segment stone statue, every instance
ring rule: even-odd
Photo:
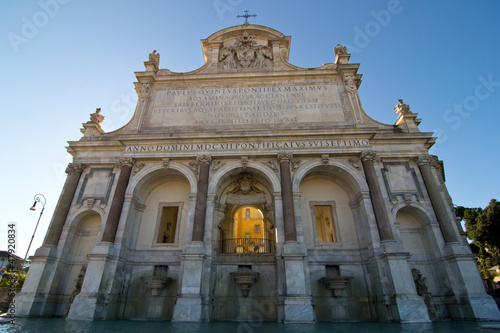
[[[334,51],[335,55],[346,55],[347,53],[347,49],[346,47],[341,45],[342,44],[338,44],[336,45],[338,46],[334,47]]]
[[[408,104],[405,104],[403,103],[403,99],[398,99],[399,105],[398,105],[394,107],[395,113],[402,114],[412,114],[412,113]]]
[[[255,62],[253,66],[252,67],[262,68],[263,67],[267,67],[267,65],[265,61],[265,57],[266,58],[272,59],[272,52],[271,48],[267,47],[259,46],[257,50],[257,54]]]
[[[104,116],[100,114],[101,108],[96,108],[96,112],[91,114],[90,115],[90,119],[89,123],[94,123],[98,125],[100,125],[101,121],[102,123],[104,119]]]
[[[439,314],[436,308],[430,292],[428,290],[426,277],[422,277],[420,270],[413,268],[411,272],[413,277],[416,289],[418,295],[422,297],[427,307],[429,316],[432,321],[439,320]]]
[[[221,51],[221,53],[219,57],[219,61],[222,61],[222,68],[225,69],[229,69],[236,68],[237,66],[234,55],[235,55],[235,51],[233,47],[229,46],[230,47],[224,47]]]
[[[157,66],[159,66],[160,55],[155,49],[153,52],[149,54],[149,61],[156,63]]]

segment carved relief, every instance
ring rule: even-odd
[[[223,70],[224,69],[228,69],[237,68],[237,65],[235,59],[235,50],[233,47],[229,46],[230,47],[224,47],[221,52],[219,56],[219,61],[221,62]]]
[[[246,170],[248,162],[248,156],[242,156],[241,159],[242,166],[243,170]]]
[[[249,174],[248,173],[244,173],[236,180],[230,185],[233,188],[228,192],[231,193],[236,193],[241,191],[242,194],[245,195],[249,194],[251,192],[259,193],[262,191],[256,187],[260,183]]]
[[[138,97],[141,102],[145,100],[149,95],[150,84],[148,83],[140,83],[139,88],[139,92]]]
[[[356,92],[357,90],[357,88],[355,82],[356,76],[352,75],[346,75],[344,79],[344,83],[345,81],[347,91],[352,94]]]
[[[198,168],[200,164],[205,163],[211,164],[212,160],[211,156],[209,155],[200,155],[202,156],[197,156],[196,161],[197,162],[189,162],[188,167],[193,171],[195,175],[198,175]]]
[[[219,60],[222,69],[233,69],[238,67],[238,63],[242,68],[263,68],[267,67],[266,59],[273,59],[272,48],[267,46],[257,45],[255,34],[250,36],[246,30],[241,36],[236,36],[236,45],[232,46],[226,46],[220,51]]]
[[[212,171],[214,171],[214,172],[219,170],[222,166],[226,164],[226,162],[217,161],[213,161],[212,164]]]
[[[324,154],[322,155],[321,156],[323,166],[324,164],[325,166],[329,164],[329,160],[330,156],[327,154]]]
[[[165,170],[167,170],[169,166],[169,163],[170,159],[168,158],[164,158],[162,161],[163,166]]]
[[[133,173],[134,175],[138,173],[145,165],[144,163],[137,163],[134,165],[134,169]]]
[[[296,159],[292,159],[292,171],[296,171],[299,167],[302,162],[301,160]]]
[[[266,161],[268,162],[263,163],[267,166],[274,171],[274,172],[278,174],[279,170],[277,165],[275,161]]]
[[[361,170],[361,166],[359,162],[360,162],[359,159],[353,158],[351,158],[350,157],[349,162],[355,169],[360,170]]]

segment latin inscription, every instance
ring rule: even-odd
[[[352,140],[331,140],[309,141],[268,142],[251,142],[229,143],[213,143],[191,144],[150,145],[139,145],[126,147],[125,152],[149,152],[182,151],[216,151],[239,150],[264,149],[293,149],[330,148],[357,147],[369,146],[369,140]]]
[[[194,126],[198,127],[217,126],[226,126],[250,124],[281,124],[338,122],[345,121],[339,95],[337,85],[303,85],[295,86],[254,87],[230,88],[192,89],[157,91],[156,95],[146,123],[148,127]]]

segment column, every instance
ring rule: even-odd
[[[285,237],[285,241],[297,241],[294,210],[293,196],[291,179],[290,166],[290,161],[293,155],[288,153],[286,154],[279,154],[278,159],[280,164],[281,184],[282,195],[283,203],[283,214]]]
[[[423,155],[417,158],[417,162],[433,207],[441,229],[445,242],[450,243],[460,242],[459,235],[453,224],[455,223],[454,218],[449,210],[446,202],[441,195],[440,187],[438,184],[438,179],[434,177],[432,168],[437,165],[437,156]]]
[[[109,242],[113,243],[115,239],[117,229],[123,206],[125,194],[126,189],[128,185],[133,164],[132,158],[125,158],[118,161],[116,167],[121,168],[119,178],[115,190],[112,203],[109,211],[102,238],[102,242]]]
[[[64,224],[72,202],[80,177],[85,166],[79,163],[70,163],[66,169],[68,175],[52,218],[51,222],[44,240],[43,245],[52,245],[57,246],[62,230]]]
[[[203,242],[204,238],[204,234],[206,214],[207,202],[207,197],[209,174],[211,159],[209,155],[198,156],[197,158],[199,165],[199,175],[198,179],[196,201],[193,228],[192,241],[198,241]]]
[[[394,241],[394,237],[391,229],[385,204],[379,184],[374,165],[374,161],[376,156],[376,152],[362,152],[361,158],[366,179],[369,187],[371,200],[377,223],[378,230],[380,235],[381,241]]]

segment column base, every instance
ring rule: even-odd
[[[430,323],[431,321],[429,318],[427,306],[422,298],[418,296],[402,296],[397,297],[395,306],[397,310],[399,317],[399,323]]]
[[[311,297],[305,296],[286,296],[284,300],[284,323],[315,323],[315,317]]]
[[[175,322],[200,322],[207,321],[202,317],[203,311],[203,302],[201,296],[187,296],[183,296],[178,298],[174,307],[172,321]]]

